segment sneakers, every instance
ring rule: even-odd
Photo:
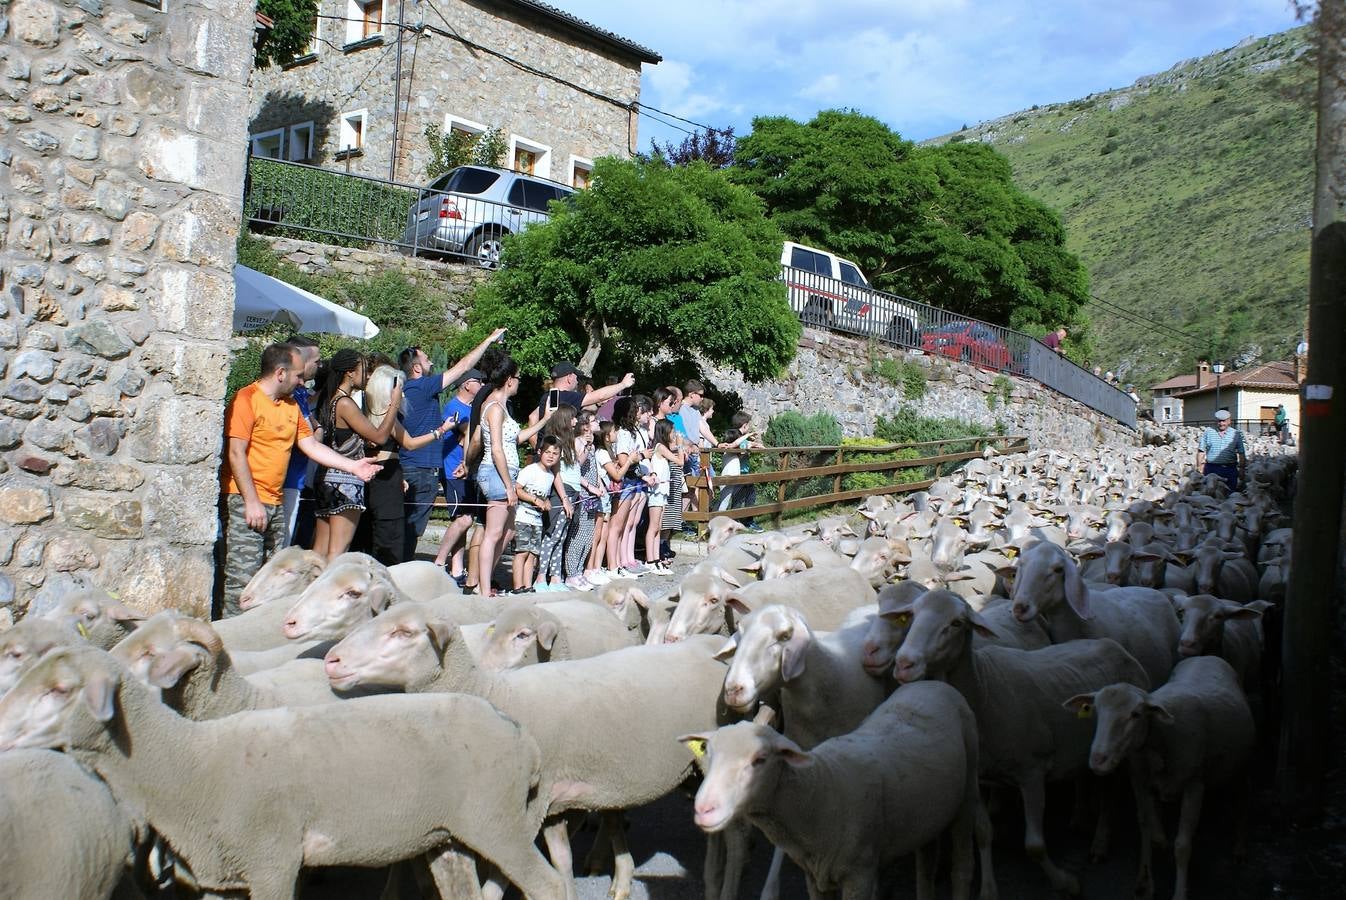
[[[466,586],[467,573],[466,572],[455,575],[450,572],[450,577],[453,579],[460,589],[464,589]]]
[[[600,586],[605,584],[612,580],[613,576],[605,569],[597,569],[584,572],[582,577],[590,584],[596,586]]]
[[[746,530],[753,533],[762,533],[764,529],[759,525],[755,523],[750,523],[745,526]]]
[[[619,567],[616,573],[617,577],[622,578],[638,578],[647,573],[646,568],[639,564],[633,567]]]
[[[672,569],[665,563],[665,562],[661,561],[652,567],[655,575],[673,575]]]
[[[586,592],[594,590],[592,585],[581,575],[570,576],[565,582],[565,585],[571,589]]]

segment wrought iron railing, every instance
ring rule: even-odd
[[[1130,427],[1136,426],[1137,406],[1129,395],[1026,334],[906,298],[783,265],[781,278],[786,282],[791,306],[805,324],[870,338],[877,341],[965,362],[987,369],[1030,378]]]

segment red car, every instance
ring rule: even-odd
[[[1010,368],[1011,356],[1010,351],[995,330],[983,324],[966,320],[958,320],[922,333],[921,347],[924,352],[941,355],[986,368],[1001,370]]]

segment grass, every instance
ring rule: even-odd
[[[1302,27],[1204,57],[1153,78],[1151,83],[1010,115],[978,127],[968,139],[994,133],[994,146],[1010,160],[1018,184],[1062,213],[1070,247],[1088,266],[1094,296],[1137,313],[1149,323],[1142,327],[1097,301],[1086,307],[1094,334],[1095,362],[1142,387],[1193,368],[1197,358],[1208,355],[1235,364],[1253,359],[1286,358],[1301,336],[1307,312],[1308,266],[1314,171],[1313,53],[1304,53],[1309,36]]]

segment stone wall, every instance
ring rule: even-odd
[[[914,406],[923,416],[956,417],[992,427],[1002,422],[1009,434],[1025,434],[1033,447],[1052,447],[1067,451],[1088,452],[1102,444],[1137,445],[1138,433],[1033,381],[1012,376],[999,376],[964,363],[868,342],[862,339],[806,328],[796,357],[783,378],[762,384],[750,384],[730,368],[704,366],[704,377],[721,390],[738,392],[745,408],[762,420],[790,408],[808,414],[820,411],[830,412],[840,421],[847,436],[870,436],[879,415],[890,416],[904,405]],[[925,395],[914,399],[905,397],[901,388],[869,373],[874,359],[888,358],[913,360],[926,370]],[[1007,402],[1003,395],[1006,382],[1010,388]]]
[[[423,133],[430,123],[444,128],[446,114],[486,128],[502,127],[507,141],[511,134],[550,149],[549,169],[541,175],[569,183],[571,157],[628,156],[637,149],[636,115],[628,106],[639,99],[641,65],[638,60],[497,3],[443,0],[425,15],[425,23],[442,31],[450,28],[464,40],[511,57],[556,78],[544,78],[454,38],[428,30],[403,34],[401,98],[406,111],[399,125],[399,160],[395,180],[424,183],[429,148]],[[347,21],[320,18],[315,53],[286,68],[270,67],[254,74],[250,134],[286,128],[285,159],[298,159],[288,147],[289,127],[312,121],[314,128],[312,163],[330,166],[342,147],[340,121],[344,114],[366,109],[363,152],[349,160],[350,172],[389,179],[394,110],[394,81],[397,27],[387,23],[381,37],[347,46]],[[320,0],[323,16],[349,17],[349,0]],[[385,19],[396,22],[397,2],[385,2]],[[413,4],[407,4],[408,24],[414,24]],[[616,99],[627,107],[598,99],[594,94]],[[562,82],[581,85],[587,93]]]
[[[148,609],[175,606],[199,615],[209,608],[224,389],[233,302],[232,270],[241,201],[246,124],[218,112],[246,106],[254,11],[251,0],[179,0],[166,13],[134,0],[13,0],[0,8],[0,288],[0,619],[81,582],[99,584]]]

